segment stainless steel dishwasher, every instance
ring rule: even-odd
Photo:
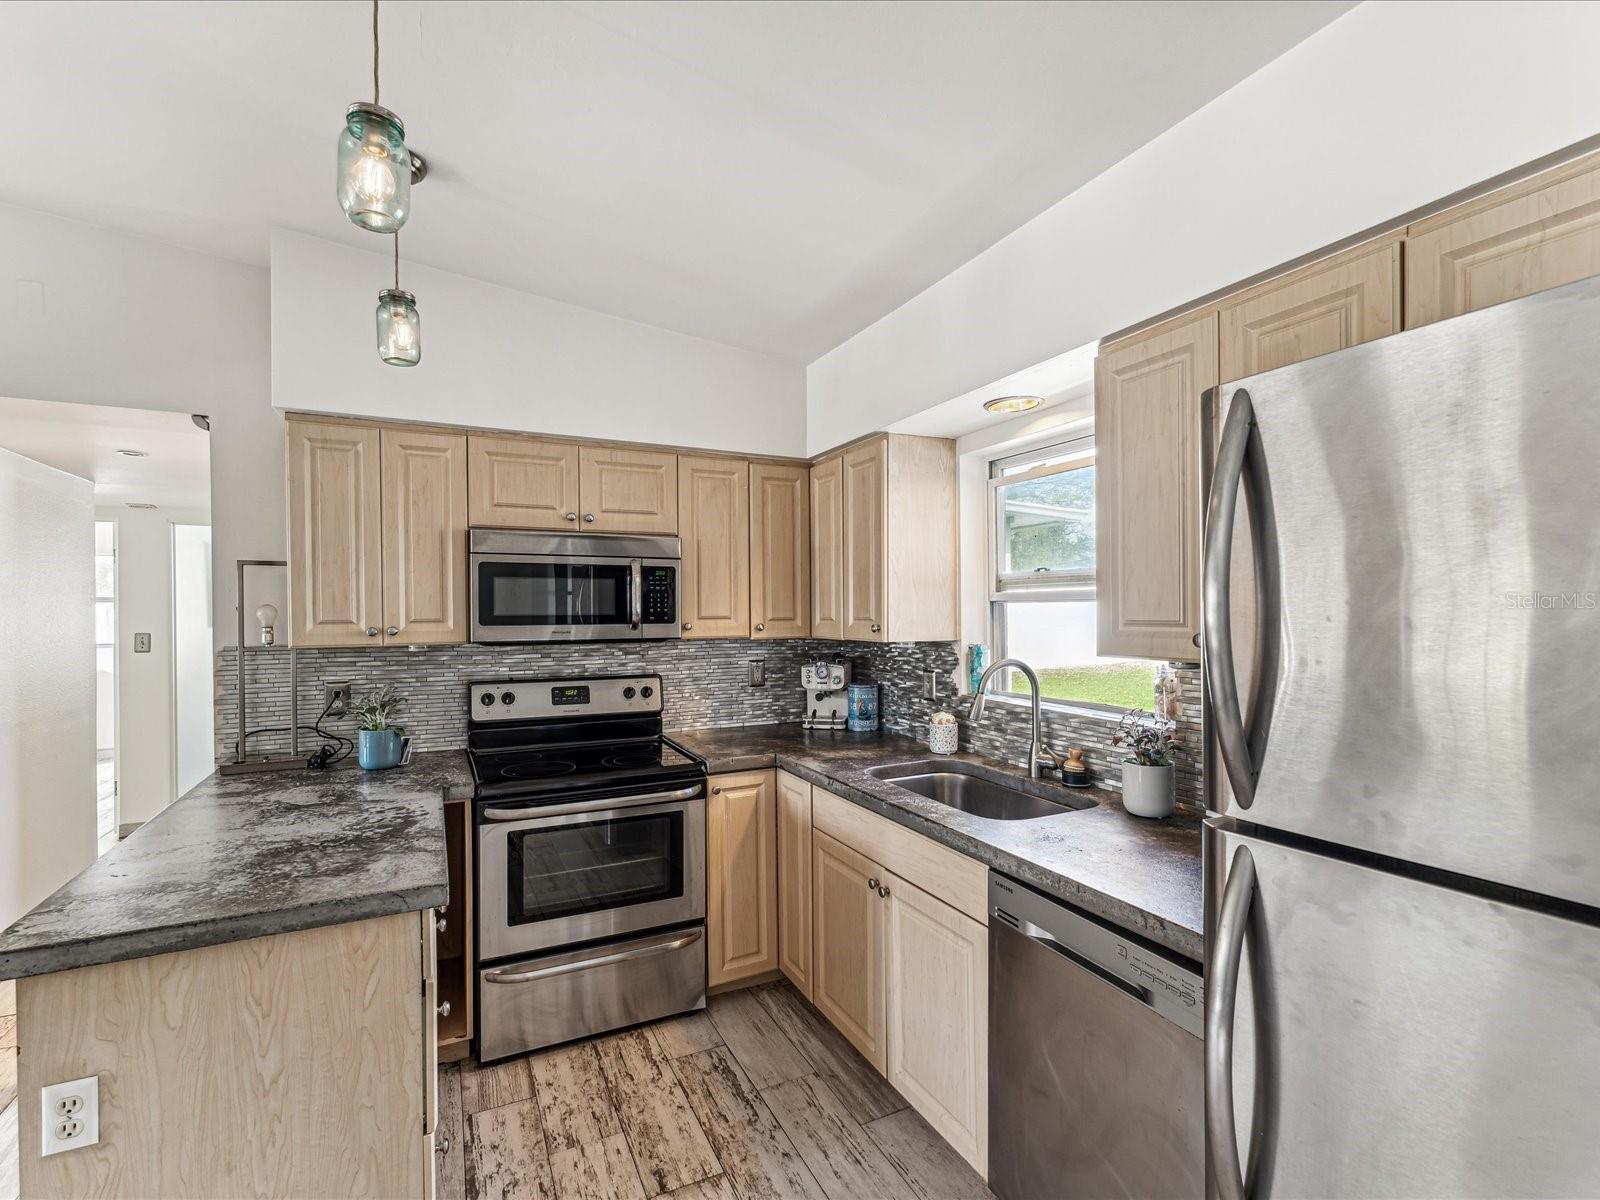
[[[1113,929],[1004,875],[988,874],[990,915],[989,1092],[989,1185],[1001,1200],[1087,1200],[1204,1197],[1205,1182],[1201,975],[1195,966]]]

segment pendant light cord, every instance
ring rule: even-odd
[[[373,0],[372,11],[373,33],[373,64],[374,106],[379,106],[379,0]]]
[[[394,290],[399,291],[398,262],[398,233],[393,235],[394,247]]]

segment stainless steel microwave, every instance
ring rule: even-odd
[[[681,543],[678,537],[558,533],[476,528],[469,532],[471,638],[480,643],[673,639],[681,637],[680,606]]]

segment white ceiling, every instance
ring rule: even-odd
[[[76,476],[93,481],[96,505],[119,506],[130,502],[152,503],[175,519],[192,520],[206,516],[210,509],[209,434],[198,428],[187,414],[0,397],[0,447]],[[115,453],[122,449],[144,450],[147,457],[133,458]]]
[[[1345,0],[1115,3],[957,2],[636,2],[494,3],[481,0],[388,0],[383,7],[383,102],[406,120],[410,142],[434,163],[401,241],[406,258],[612,314],[806,362],[848,338],[1351,7]],[[0,4],[0,200],[124,228],[242,261],[266,264],[268,230],[280,226],[372,249],[376,240],[343,220],[334,198],[334,146],[347,102],[370,98],[370,8],[363,0],[305,3],[10,3]]]

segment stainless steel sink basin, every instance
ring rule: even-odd
[[[1006,821],[1035,819],[1093,807],[1093,801],[1063,794],[1060,800],[1049,799],[993,778],[997,773],[968,763],[936,760],[885,765],[866,769],[869,775],[958,810],[986,819]]]

